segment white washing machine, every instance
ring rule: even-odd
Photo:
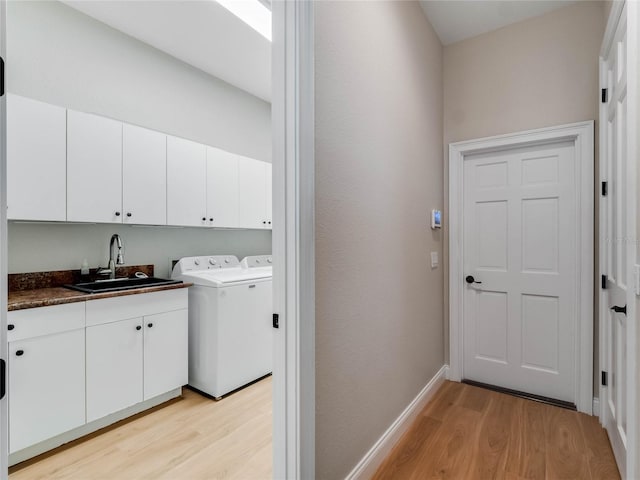
[[[189,290],[189,385],[219,400],[224,395],[272,372],[273,353],[272,302],[272,274],[270,269],[250,267],[242,268],[236,256],[223,255],[182,258],[173,269],[172,278],[195,284]]]

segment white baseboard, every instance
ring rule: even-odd
[[[348,475],[345,480],[366,480],[370,479],[403,435],[413,423],[415,419],[425,406],[447,377],[448,365],[443,365],[441,368],[414,399],[384,433]]]
[[[600,415],[600,408],[599,399],[596,397],[593,398],[592,411],[592,415],[596,417],[599,417]]]

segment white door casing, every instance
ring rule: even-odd
[[[600,367],[606,377],[606,385],[600,385],[600,421],[607,431],[622,478],[637,478],[637,375],[637,330],[635,317],[634,266],[636,259],[636,194],[637,116],[637,81],[638,7],[636,2],[614,2],[611,11],[600,55],[600,83],[602,97],[600,107],[600,181],[606,183],[606,195],[600,196],[600,275],[605,277],[606,287],[600,290]],[[619,310],[626,307],[626,314]]]
[[[457,381],[466,378],[572,402],[579,410],[590,414],[592,410],[593,288],[593,121],[450,144],[450,378]],[[530,342],[534,338],[543,339],[552,334],[556,335],[555,342]],[[475,361],[465,361],[466,343],[474,354]],[[469,285],[464,280],[467,274],[484,283]],[[478,202],[477,213],[469,215],[464,211]],[[485,310],[484,326],[476,313]],[[575,225],[574,229],[567,230],[566,221]],[[560,321],[570,316],[571,322]],[[504,381],[490,381],[493,377]]]
[[[8,268],[7,245],[7,237],[6,188],[7,184],[6,175],[6,96],[5,92],[0,92],[0,359],[6,362],[8,353],[7,334],[7,276]],[[8,398],[6,394],[0,401],[0,480],[7,480],[8,476]],[[0,57],[6,61],[6,30],[7,8],[6,0],[0,0]]]
[[[273,479],[315,478],[315,263],[314,204],[314,6],[313,2],[273,2],[272,86],[273,170],[273,267],[274,311],[280,315],[280,327],[274,333],[274,364],[273,387],[274,449]]]

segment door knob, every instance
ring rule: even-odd
[[[466,283],[471,284],[475,283],[476,284],[480,284],[483,282],[479,281],[476,281],[474,277],[470,275],[465,278]]]
[[[611,310],[617,313],[623,313],[626,317],[627,311],[627,306],[625,303],[624,307],[622,307],[615,305],[612,308],[611,306]]]

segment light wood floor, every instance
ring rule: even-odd
[[[270,479],[272,472],[272,377],[268,377],[217,402],[186,389],[182,398],[104,430],[86,439],[82,439],[12,468],[9,480],[59,479],[108,480],[153,479],[189,480],[202,479]]]
[[[462,479],[481,480],[496,479],[519,480],[555,479],[606,480],[620,478],[606,433],[595,417],[458,383],[446,382],[392,452],[374,476],[374,480],[391,479],[397,480],[414,479]]]

